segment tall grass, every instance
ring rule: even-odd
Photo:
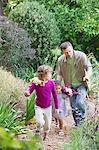
[[[0,127],[2,127],[6,129],[8,131],[16,133],[16,134],[19,133],[19,129],[18,126],[20,125],[20,121],[18,120],[17,119],[17,113],[13,108],[11,105],[2,103],[0,105]]]
[[[99,148],[99,132],[98,128],[99,130],[98,123],[99,123],[98,120],[97,115],[95,114],[96,116],[94,116],[91,118],[87,120],[88,121],[84,123],[82,127],[76,129],[71,132],[71,139],[69,143],[65,143],[64,148],[64,150],[98,150]]]
[[[27,126],[28,121],[34,117],[35,113],[34,107],[35,99],[35,94],[34,92],[30,99],[27,99],[26,108],[26,114],[25,123]]]
[[[4,68],[0,68],[0,102],[4,103],[5,101],[5,103],[12,102],[20,102],[20,100],[22,104],[25,104],[25,99],[26,99],[23,93],[24,93],[25,89],[25,85],[26,83],[22,80],[18,79],[20,78],[16,78],[10,73],[12,72],[8,72],[5,70],[2,69]]]

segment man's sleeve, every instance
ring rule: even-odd
[[[83,64],[85,69],[87,72],[89,77],[91,77],[92,73],[92,66],[86,55],[84,54],[83,60]]]

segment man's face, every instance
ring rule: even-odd
[[[73,54],[73,48],[70,46],[69,45],[66,49],[62,49],[64,55],[68,58],[72,58]]]

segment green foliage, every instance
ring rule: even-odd
[[[7,16],[11,10],[15,8],[18,4],[23,2],[25,0],[8,0],[7,6],[5,7],[4,11]]]
[[[8,103],[12,102],[16,103],[14,102],[21,102],[23,105],[25,102],[25,96],[23,94],[25,90],[25,83],[21,80],[17,78],[14,77],[11,73],[12,72],[8,72],[6,71],[1,68],[0,69],[0,102],[5,103],[9,102]]]
[[[11,134],[7,132],[2,128],[0,128],[0,150],[17,150],[15,149],[20,150],[42,150],[43,149],[41,144],[40,143],[40,139],[35,137],[32,137],[31,140],[27,141],[20,141],[16,139],[14,134]]]
[[[97,150],[99,147],[99,142],[98,144],[99,138],[98,123],[98,121],[96,117],[94,118],[92,118],[88,120],[87,121],[83,126],[84,127],[81,127],[77,129],[72,131],[71,136],[71,140],[70,142],[65,144],[64,146],[64,150]]]
[[[61,40],[62,42],[67,40],[73,43],[75,49],[79,50],[84,51],[87,53],[93,52],[96,57],[98,58],[99,53],[98,48],[98,42],[99,36],[98,38],[99,32],[99,22],[98,15],[99,11],[97,3],[98,4],[99,4],[98,0],[94,1],[94,0],[87,1],[89,0],[68,0],[64,1],[52,0],[37,0],[41,3],[43,3],[48,10],[55,14],[55,17],[59,28],[61,32]]]
[[[97,95],[99,91],[99,63],[96,59],[92,53],[91,52],[88,56],[89,59],[92,65],[92,69],[93,67],[92,71],[91,84],[89,91],[89,93],[95,93]]]
[[[31,80],[35,75],[36,74],[34,68],[31,66],[25,69],[25,74],[20,76],[19,74],[19,76],[24,80],[28,82],[30,82],[30,78]]]
[[[34,1],[32,2],[24,2],[16,7],[15,8],[10,14],[10,18],[14,20],[13,21],[17,22],[22,27],[27,30],[32,39],[32,45],[36,50],[36,56],[34,60],[31,63],[34,68],[37,68],[37,65],[43,64],[47,62],[50,59],[48,58],[52,58],[50,54],[51,54],[51,49],[56,47],[60,42],[60,32],[57,26],[56,20],[55,19],[54,14],[45,9],[44,5],[40,5],[38,2]]]
[[[18,127],[20,123],[21,122],[17,120],[17,113],[13,108],[13,107],[8,104],[4,103],[3,105],[1,102],[0,107],[0,127],[6,128],[6,130],[11,132],[18,133],[19,132],[19,128]]]
[[[35,50],[31,48],[31,40],[28,36],[27,32],[20,28],[14,23],[10,21],[5,17],[0,17],[0,49],[0,66],[2,66],[13,72],[18,76],[22,77],[25,73],[26,68],[28,68],[29,64],[30,61],[33,60],[35,52]]]
[[[34,117],[35,113],[34,109],[35,97],[35,93],[33,93],[32,97],[30,97],[32,98],[27,100],[26,109],[26,116],[25,123],[27,126],[28,121]]]

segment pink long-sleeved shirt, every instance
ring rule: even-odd
[[[48,82],[46,82],[44,86],[38,85],[36,85],[36,84],[32,82],[30,86],[28,87],[27,91],[29,91],[30,95],[35,89],[36,93],[36,105],[42,108],[46,108],[50,106],[51,104],[51,93],[53,96],[56,110],[57,108],[58,110],[58,100],[56,90],[55,84],[54,84],[53,80],[48,80]]]

